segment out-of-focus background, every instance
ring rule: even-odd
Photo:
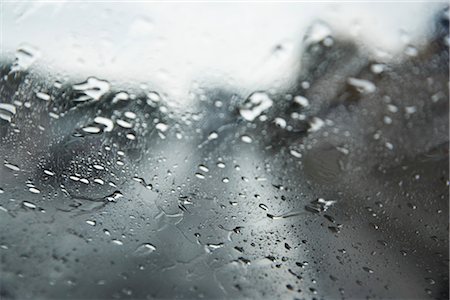
[[[443,4],[438,2],[394,3],[346,3],[170,3],[122,2],[106,3],[91,1],[19,2],[3,2],[3,55],[12,59],[16,48],[27,45],[38,49],[40,67],[65,74],[84,76],[88,75],[135,83],[150,83],[161,88],[173,98],[184,104],[188,90],[196,80],[219,81],[230,80],[233,85],[249,89],[268,89],[275,84],[283,86],[291,82],[301,66],[298,60],[303,51],[305,35],[313,26],[310,39],[320,39],[330,34],[350,39],[363,46],[371,58],[387,61],[402,53],[408,45],[423,46],[433,28],[430,22],[436,12]]]
[[[449,11],[445,2],[347,3],[237,3],[57,1],[1,1],[0,114],[0,299],[161,299],[174,298],[239,299],[363,299],[448,299],[449,181],[448,177],[449,107]]]

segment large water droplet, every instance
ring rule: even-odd
[[[241,115],[245,120],[249,121],[253,121],[257,117],[263,113],[263,112],[271,107],[273,103],[273,101],[266,93],[262,92],[256,92],[251,95],[248,98],[241,107],[239,111]]]
[[[103,80],[93,77],[88,77],[87,81],[79,84],[73,85],[73,89],[83,93],[77,98],[73,101],[80,102],[88,101],[92,100],[97,101],[105,94],[110,90],[110,85],[108,81]]]
[[[145,243],[141,245],[140,245],[135,249],[134,254],[136,256],[146,256],[150,254],[156,250],[156,247],[149,243]]]
[[[16,113],[16,108],[14,105],[6,103],[0,103],[0,119],[6,120],[7,122],[11,122],[12,119]]]

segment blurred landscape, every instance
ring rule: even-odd
[[[285,60],[289,76],[264,74],[264,67],[248,82],[207,71],[205,76],[183,85],[173,94],[163,84],[104,77],[76,72],[58,71],[55,66],[40,63],[46,52],[24,43],[3,55],[0,72],[0,244],[1,262],[0,285],[1,299],[239,299],[243,298],[260,299],[448,299],[449,295],[449,25],[448,8],[441,4],[427,20],[428,32],[422,44],[404,43],[400,52],[375,51],[369,42],[343,34],[319,18],[310,22],[297,43],[275,43],[267,62],[293,48],[294,58]],[[141,33],[148,24],[134,29]]]

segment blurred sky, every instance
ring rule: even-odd
[[[146,83],[150,86],[164,90],[171,98],[184,98],[194,79],[207,80],[231,84],[252,89],[262,89],[272,86],[275,80],[286,83],[299,70],[298,58],[301,53],[303,39],[307,28],[317,20],[325,21],[338,34],[351,37],[366,45],[374,56],[381,50],[394,54],[401,52],[409,42],[418,45],[424,42],[432,17],[443,4],[427,2],[417,3],[363,3],[359,2],[343,3],[167,3],[122,2],[108,3],[88,1],[58,1],[54,2],[4,2],[2,8],[2,45],[3,55],[13,57],[14,51],[22,45],[33,46],[41,55],[35,66],[71,76],[95,76],[111,80]],[[275,51],[277,45],[283,46]]]

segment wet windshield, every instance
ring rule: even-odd
[[[309,3],[258,4],[192,3],[3,3],[0,93],[0,205],[1,299],[218,299],[338,299],[343,298],[448,299],[448,249],[449,230],[448,147],[449,138],[448,9],[440,3],[367,4]]]

